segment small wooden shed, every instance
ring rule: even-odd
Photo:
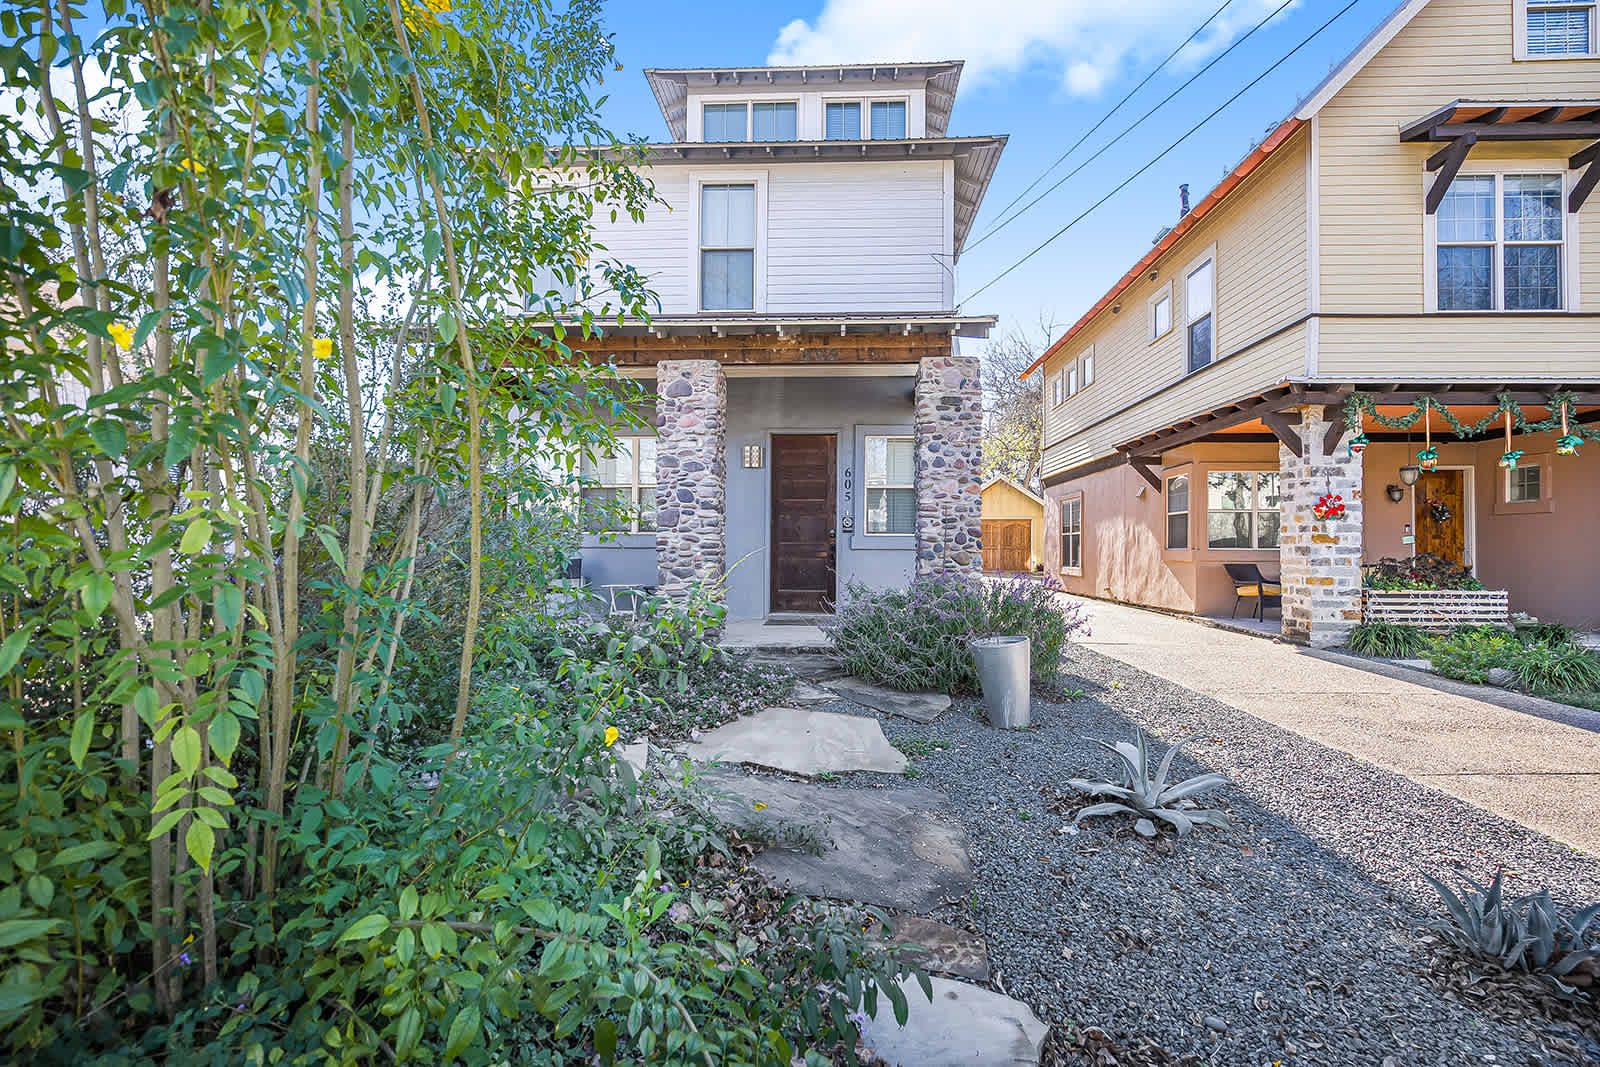
[[[983,570],[994,573],[1014,573],[1031,571],[1034,565],[1044,560],[1044,500],[1008,476],[996,476],[988,481],[981,489],[982,510]]]

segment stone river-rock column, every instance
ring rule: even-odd
[[[953,571],[982,572],[981,463],[983,409],[979,360],[975,357],[953,355],[922,358],[916,380],[914,404],[917,574],[928,575]]]
[[[1320,407],[1301,407],[1299,432],[1303,456],[1296,457],[1290,449],[1280,444],[1282,631],[1284,636],[1321,648],[1343,643],[1360,619],[1363,546],[1363,469],[1361,455],[1352,456],[1345,443],[1336,444],[1329,455],[1324,443],[1329,426]],[[1322,521],[1314,517],[1311,507],[1327,492],[1341,495],[1347,511],[1343,519]]]
[[[655,425],[657,429],[656,545],[659,593],[682,600],[696,583],[715,583],[723,577],[726,563],[726,460],[725,456],[727,383],[721,364],[713,360],[669,360],[658,363]]]

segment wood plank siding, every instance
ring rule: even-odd
[[[1142,277],[1119,298],[1120,311],[1104,310],[1068,347],[1045,364],[1045,473],[1079,466],[1108,454],[1120,441],[1259,390],[1259,383],[1272,384],[1306,372],[1303,318],[1307,312],[1306,185],[1308,131],[1300,131],[1156,264],[1157,278]],[[1216,250],[1215,353],[1223,359],[1195,374],[1187,374],[1183,283],[1186,269],[1214,245]],[[1092,346],[1095,360],[1095,382],[1060,406],[1052,405],[1051,379]],[[1150,303],[1166,291],[1172,296],[1172,328],[1162,338],[1150,341]]]

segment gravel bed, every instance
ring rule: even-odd
[[[1144,1040],[1205,1067],[1398,1067],[1476,1064],[1600,1064],[1600,1043],[1526,1013],[1479,1011],[1430,983],[1425,921],[1441,911],[1422,875],[1460,870],[1484,881],[1502,863],[1519,893],[1547,885],[1566,904],[1600,900],[1600,862],[1521,826],[1086,649],[1074,648],[1064,689],[1086,694],[1063,702],[1034,697],[1032,730],[1008,733],[988,728],[971,701],[961,701],[930,727],[880,716],[888,738],[917,750],[912,784],[941,788],[969,834],[975,870],[973,900],[949,903],[936,918],[979,930],[987,939],[997,987],[1027,1002],[1064,1035],[1096,1027],[1132,1045]],[[1075,835],[1046,799],[1074,776],[1111,777],[1113,758],[1090,739],[1128,740],[1136,723],[1164,742],[1198,734],[1178,761],[1178,774],[1217,770],[1238,784],[1206,799],[1234,817],[1232,831],[1201,829],[1183,841],[1145,842],[1117,817],[1087,820]],[[885,786],[882,776],[846,775],[840,787]],[[1168,1061],[1096,1059],[1095,1064]]]

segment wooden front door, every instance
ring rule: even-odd
[[[997,573],[1018,573],[1027,571],[1031,552],[1031,524],[1029,520],[982,520],[983,554],[983,567],[985,571]]]
[[[1417,504],[1415,543],[1417,554],[1428,553],[1461,565],[1465,564],[1465,535],[1466,527],[1465,472],[1461,470],[1437,470],[1423,473],[1415,488]]]
[[[806,435],[774,435],[771,440],[771,605],[773,611],[829,611],[836,598],[835,545],[835,511],[836,435],[810,434]]]

